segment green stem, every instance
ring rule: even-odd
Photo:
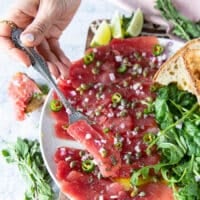
[[[168,4],[172,4],[171,1],[168,1],[164,3],[164,1],[160,0],[160,1],[158,0],[157,3],[158,5],[159,1],[161,6],[158,6],[161,11],[162,13],[163,11],[163,17],[164,17],[168,20],[170,20],[174,26],[178,27],[178,28],[182,34],[183,36],[186,40],[190,40],[190,36],[188,35],[177,21],[176,18],[177,18],[174,14],[173,16],[173,12],[170,12],[169,6],[166,6],[165,3]]]
[[[184,119],[185,119],[189,116],[198,108],[199,104],[197,103],[195,104],[194,104],[192,108],[187,112],[178,120],[174,123],[170,125],[163,130],[162,129],[159,133],[159,135],[163,135],[166,134],[167,131],[175,127],[184,121]],[[153,148],[151,147],[156,144],[159,139],[159,136],[157,137],[151,142],[147,148],[147,152],[151,150],[149,149]]]

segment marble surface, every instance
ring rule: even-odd
[[[13,74],[20,71],[25,72],[37,81],[44,82],[42,78],[35,72],[31,68],[27,68],[17,61],[7,55],[3,51],[0,54],[0,112],[1,119],[0,124],[0,150],[4,147],[7,142],[14,142],[18,136],[19,137],[34,139],[39,137],[39,133],[38,129],[40,114],[40,110],[37,111],[28,116],[27,119],[21,122],[16,121],[13,107],[8,96],[7,91],[8,84]],[[82,0],[81,5],[76,15],[68,27],[63,34],[60,41],[63,49],[66,54],[71,60],[75,60],[82,56],[84,51],[85,43],[87,35],[87,31],[90,24],[93,20],[105,18],[111,18],[115,10],[119,10],[121,13],[130,14],[123,9],[113,4],[109,1],[103,0],[99,1],[89,0]],[[0,170],[1,174],[0,179],[0,200],[22,200],[25,187],[25,185],[18,171],[16,166],[12,165],[8,165],[0,154]],[[12,4],[13,0],[2,0],[0,3],[0,17],[2,20],[7,11],[8,7]]]

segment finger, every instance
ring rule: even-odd
[[[52,63],[47,61],[47,64],[51,74],[56,78],[58,78],[60,75],[60,73],[56,65]]]
[[[53,21],[52,17],[53,13],[48,13],[51,12],[47,10],[45,6],[42,6],[42,4],[39,4],[38,7],[38,11],[34,19],[26,28],[23,33],[22,33],[20,38],[23,44],[27,46],[35,46],[39,45],[44,38],[47,33],[52,25]]]
[[[37,49],[40,54],[44,57],[44,59],[48,62],[49,68],[52,74],[57,78],[60,74],[59,60],[57,58],[51,50],[47,41],[45,39],[38,47],[37,45]]]
[[[47,40],[43,40],[41,44],[37,46],[37,49],[39,53],[43,56],[46,61],[49,61],[53,63],[58,62],[58,60],[56,56],[52,53],[48,43]]]
[[[55,66],[56,66],[60,74],[65,77],[69,74],[68,73],[67,65],[61,62],[54,53],[55,52],[52,52],[48,42],[46,41],[48,40],[44,40],[37,48],[38,52],[45,58],[45,60],[51,63]]]
[[[23,63],[27,66],[30,66],[31,64],[31,62],[29,56],[23,51],[15,47],[15,46],[10,39],[11,38],[4,37],[0,37],[0,50],[8,52],[8,53],[16,59]]]
[[[68,57],[66,57],[64,53],[60,47],[59,43],[57,39],[50,39],[48,40],[49,46],[51,50],[61,62],[62,63],[69,67],[71,64],[71,62]]]
[[[18,27],[23,29],[27,27],[33,20],[37,13],[38,8],[38,4],[39,4],[38,0],[27,0],[23,1],[15,1],[15,2],[9,10],[9,11],[6,17],[7,20],[14,22],[17,26]]]
[[[75,15],[80,5],[81,1],[82,0],[68,0],[67,3],[67,12],[68,10],[67,15],[68,15],[67,19],[66,23],[67,22],[66,24],[68,25],[71,21]]]
[[[23,44],[27,46],[35,46],[39,45],[44,38],[46,33],[49,29],[51,25],[51,21],[50,23],[47,18],[42,19],[40,18],[35,18],[33,22],[29,25],[21,35],[20,38]]]
[[[5,37],[10,37],[11,36],[11,32],[12,30],[11,26],[6,23],[2,22],[0,24],[0,36]]]
[[[48,40],[47,40],[49,47],[51,51],[56,57],[58,61],[57,63],[56,61],[56,65],[57,65],[59,70],[61,74],[61,76],[66,77],[68,76],[68,69],[71,64],[70,60],[66,57],[64,53],[61,49],[57,40],[55,39],[50,39]]]

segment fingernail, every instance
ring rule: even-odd
[[[26,42],[30,43],[34,41],[35,39],[33,34],[29,33],[25,34],[23,34],[21,38],[22,42]]]

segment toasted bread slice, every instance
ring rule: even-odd
[[[178,51],[170,58],[163,64],[154,76],[153,81],[160,84],[161,85],[168,85],[169,83],[176,82],[179,88],[190,92],[194,94],[197,98],[199,103],[200,103],[200,37],[199,39],[195,39],[188,42]]]

